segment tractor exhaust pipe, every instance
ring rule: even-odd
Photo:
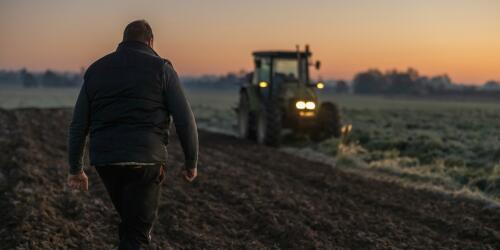
[[[300,60],[300,45],[296,45],[296,47],[297,59]]]

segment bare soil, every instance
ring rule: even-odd
[[[264,147],[229,136],[200,131],[200,155],[199,178],[190,185],[180,178],[182,152],[176,138],[171,141],[167,178],[163,185],[158,220],[153,231],[152,249],[500,249],[500,210],[477,201],[451,197],[443,194],[403,187],[395,183],[378,181],[343,172],[326,165],[290,155],[273,148]],[[66,152],[67,131],[72,112],[64,109],[23,109],[19,110],[0,110],[0,249],[111,249],[116,247],[118,218],[102,184],[92,167],[86,168],[90,181],[89,193],[71,192],[63,188],[67,175]]]

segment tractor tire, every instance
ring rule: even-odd
[[[240,95],[240,99],[238,109],[238,133],[241,139],[246,139],[255,140],[256,138],[255,116],[253,112],[250,111],[250,105],[248,97],[246,93],[242,92]]]
[[[336,138],[340,137],[341,133],[341,124],[340,113],[338,107],[333,103],[329,102],[325,102],[321,104],[318,113],[316,130],[312,131],[311,138],[316,141],[323,140],[332,137],[336,137]]]
[[[261,108],[261,112],[259,112],[257,120],[257,142],[268,146],[277,147],[281,144],[282,117],[282,113],[279,105],[277,101],[272,101],[268,103],[268,104]]]

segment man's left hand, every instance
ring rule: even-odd
[[[71,189],[75,190],[88,191],[88,178],[84,171],[83,170],[79,173],[74,175],[69,175],[67,180],[67,184]]]
[[[187,169],[183,171],[183,175],[186,181],[187,180],[188,182],[192,182],[197,176],[197,168],[192,168],[194,169]]]

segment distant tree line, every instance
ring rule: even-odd
[[[449,76],[445,74],[431,77],[423,76],[419,75],[418,71],[412,68],[410,68],[405,71],[390,70],[384,73],[376,69],[371,69],[367,71],[356,74],[352,82],[352,92],[359,94],[391,94],[414,95],[420,96],[425,95],[440,95],[451,94],[472,95],[491,94],[491,92],[498,92],[500,95],[500,82],[493,81],[489,81],[480,86],[460,84],[453,83]]]
[[[83,82],[83,76],[84,70],[82,69],[80,73],[68,72],[59,72],[52,70],[48,70],[41,72],[37,72],[29,71],[25,69],[19,70],[0,70],[0,86],[21,86],[26,88],[49,87],[79,87]],[[229,73],[222,75],[205,75],[193,77],[192,76],[182,77],[181,75],[181,81],[186,88],[205,89],[233,89],[238,88],[248,72],[242,71],[235,73]]]
[[[83,82],[83,73],[58,72],[51,70],[47,70],[43,72],[31,72],[25,69],[14,71],[0,70],[0,86],[4,86],[8,85],[13,86],[22,86],[27,88],[46,87],[76,87],[80,86]]]
[[[336,93],[353,93],[357,94],[412,95],[420,96],[429,95],[471,95],[500,97],[500,81],[489,81],[481,85],[470,85],[454,83],[447,74],[430,77],[420,75],[417,70],[410,68],[405,71],[391,70],[384,72],[377,69],[372,69],[356,74],[350,83],[343,80],[331,80],[323,81],[326,85],[325,91],[332,91]],[[83,68],[79,73],[63,72],[59,72],[51,70],[47,70],[43,72],[32,72],[25,69],[12,71],[4,70],[0,70],[0,86],[22,86],[27,88],[46,87],[79,87],[83,82]],[[231,90],[238,89],[242,83],[248,82],[252,77],[251,73],[241,69],[239,72],[220,75],[187,76],[180,78],[183,84],[187,89],[214,90],[222,90],[226,89]]]
[[[248,74],[245,70],[241,70],[236,73],[231,72],[223,75],[205,75],[194,77],[182,77],[181,80],[184,86],[189,89],[211,90],[231,90],[238,89],[242,83],[248,80]]]

